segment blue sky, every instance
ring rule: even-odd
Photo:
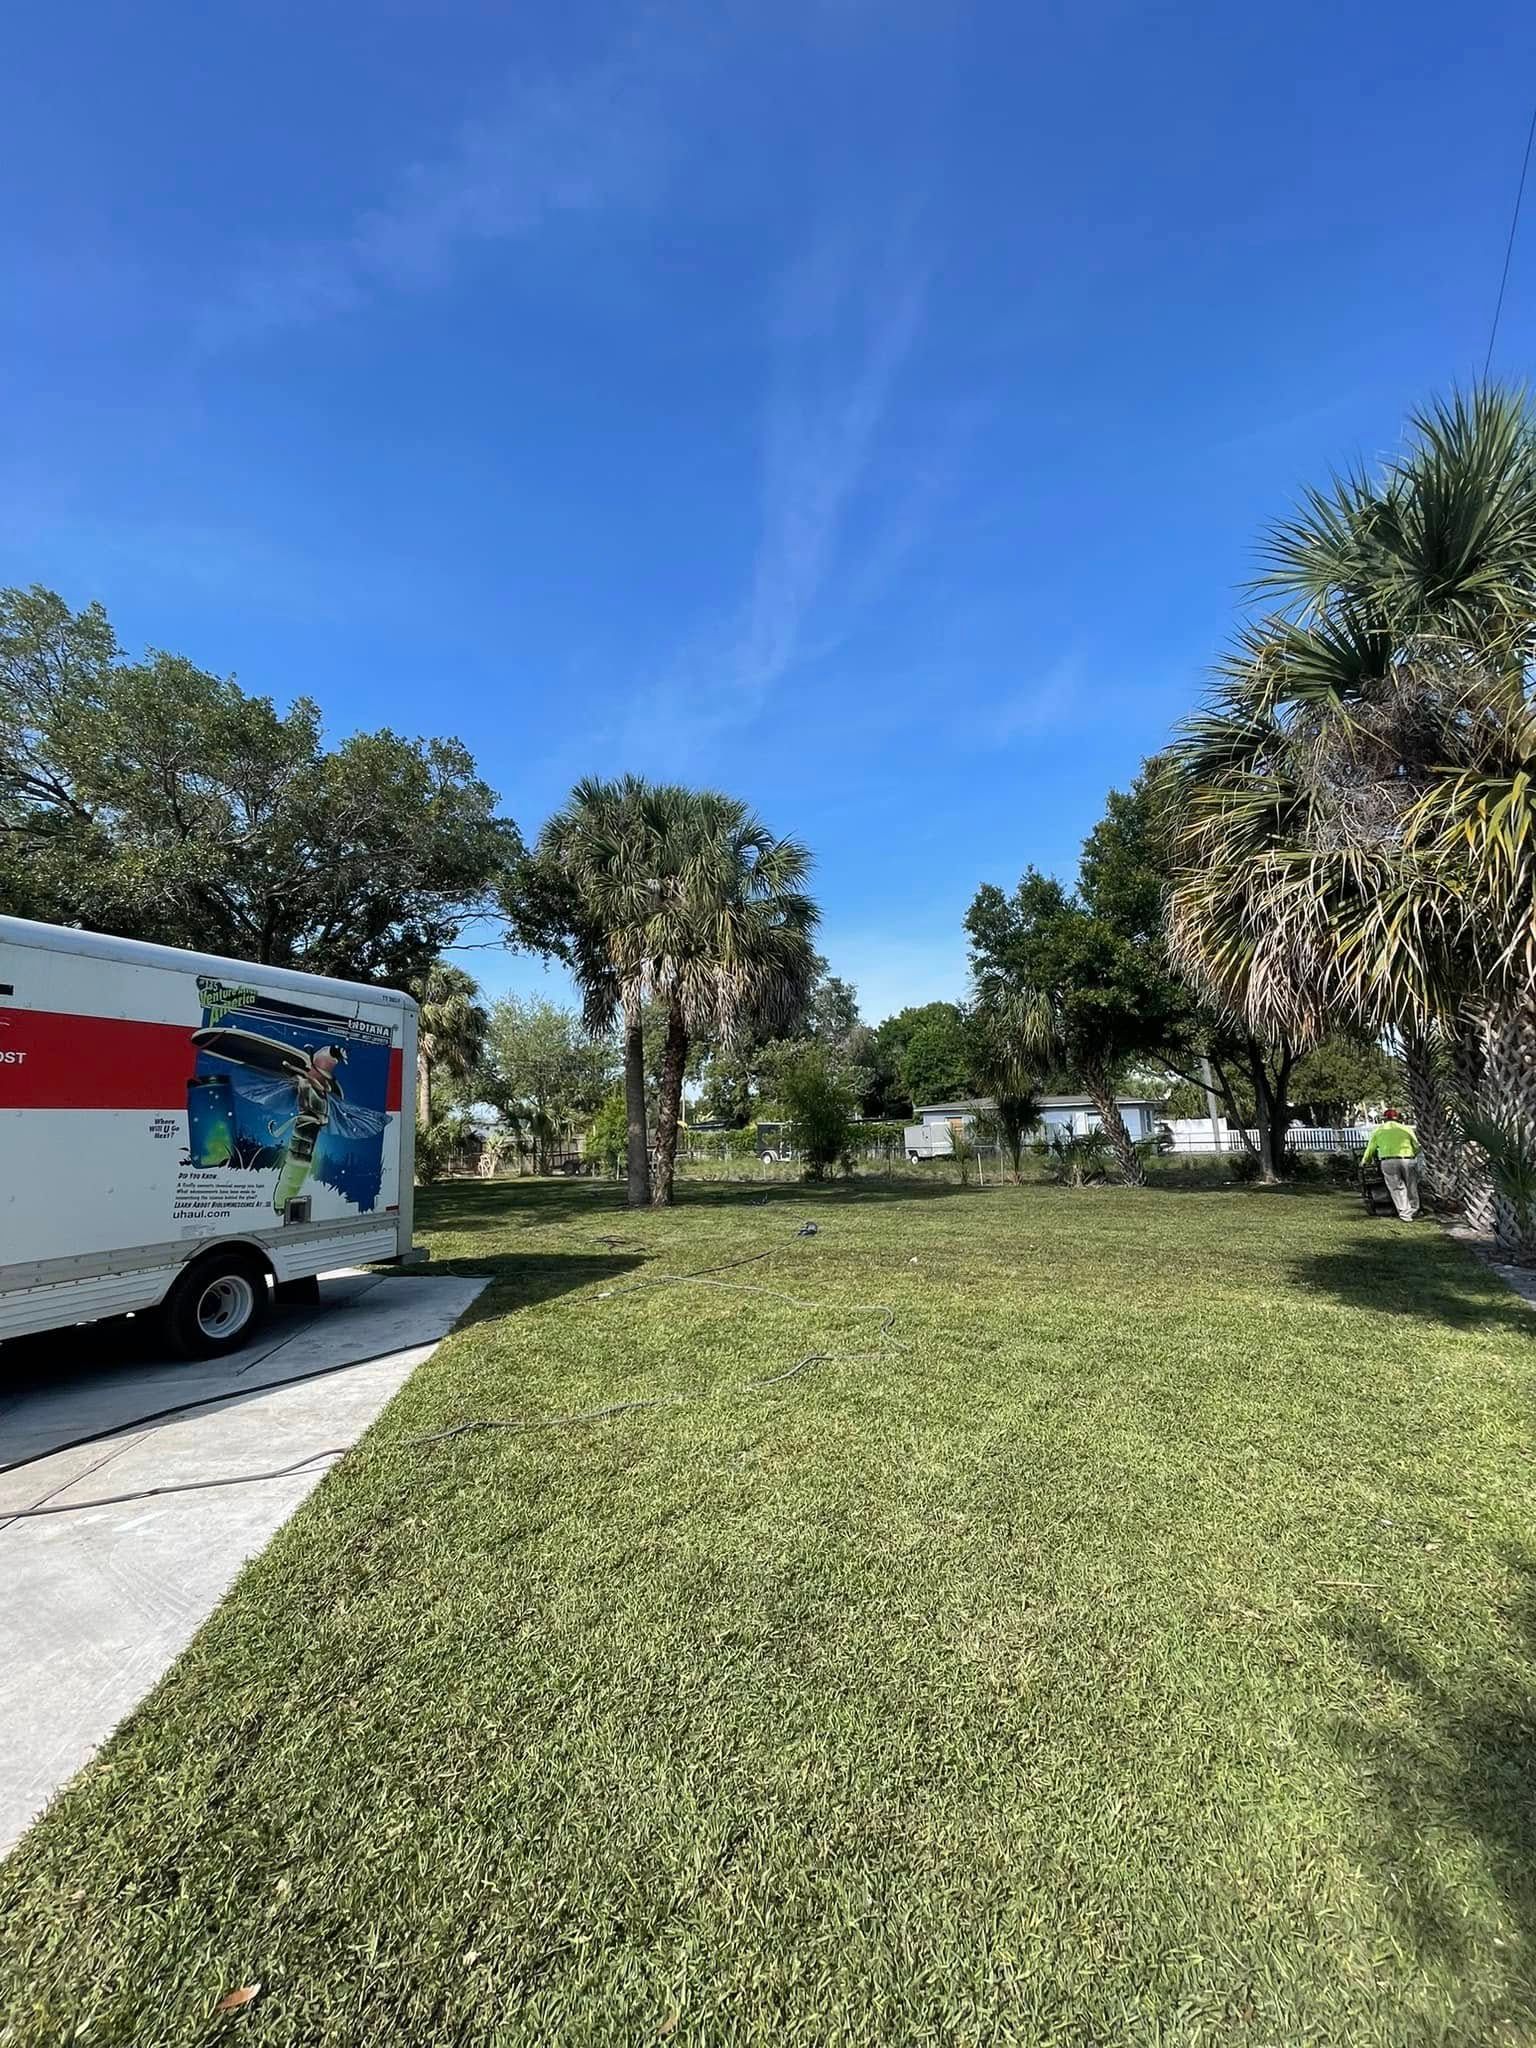
[[[277,699],[313,694],[337,735],[361,724],[460,734],[530,835],[578,773],[634,769],[723,785],[814,846],[830,960],[859,984],[867,1015],[963,990],[962,912],[981,879],[1010,883],[1027,861],[1067,872],[1103,801],[1194,699],[1229,632],[1258,527],[1328,467],[1390,448],[1411,405],[1481,367],[1536,70],[1536,14],[1520,4],[1145,8],[829,0],[512,9],[460,3],[20,9],[7,26],[7,146],[0,158],[1,578],[105,601],[126,644],[170,647]],[[1536,308],[1536,216],[1518,243],[1495,366],[1525,375]],[[490,988],[556,986],[529,960],[481,950],[466,957]]]

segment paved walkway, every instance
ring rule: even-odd
[[[68,1332],[15,1347],[0,1386],[0,1505],[0,1856],[164,1673],[228,1589],[243,1564],[263,1547],[334,1462],[327,1459],[280,1479],[16,1520],[16,1509],[98,1500],[103,1496],[288,1465],[324,1448],[353,1442],[481,1291],[480,1280],[348,1273],[325,1278],[320,1308],[278,1310],[259,1343],[216,1363],[186,1365],[134,1353],[132,1325]],[[212,1397],[210,1405],[152,1419],[156,1411]],[[347,1368],[299,1384],[299,1377],[332,1364]]]
[[[1465,1246],[1504,1281],[1528,1306],[1536,1307],[1536,1270],[1507,1263],[1499,1258],[1496,1244],[1492,1236],[1475,1231],[1466,1223],[1446,1221],[1442,1226],[1448,1235]]]

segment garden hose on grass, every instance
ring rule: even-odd
[[[707,1396],[672,1395],[643,1397],[569,1415],[544,1418],[477,1417],[434,1431],[370,1447],[361,1455],[379,1455],[441,1443],[484,1432],[521,1433],[578,1427],[636,1411],[682,1406]],[[0,1530],[13,1521],[48,1517],[161,1497],[294,1476],[324,1458],[339,1459],[358,1451],[355,1445],[324,1448],[282,1467],[144,1489],[77,1502],[46,1504],[0,1512]],[[747,1256],[686,1273],[650,1276],[597,1294],[598,1302],[651,1287],[702,1285],[769,1296],[797,1309],[820,1309],[827,1304],[793,1296],[771,1287],[719,1279],[719,1275],[764,1262],[789,1247],[781,1243]],[[396,1354],[390,1351],[274,1381],[234,1388],[99,1431],[0,1468],[0,1476],[84,1445],[129,1432],[150,1422],[253,1392],[294,1385]],[[736,1391],[749,1391],[786,1382],[818,1364],[878,1357],[905,1347],[892,1338],[897,1312],[890,1304],[853,1304],[841,1312],[854,1315],[879,1314],[883,1319],[874,1345],[856,1350],[813,1351],[778,1372],[738,1382]],[[795,1231],[793,1240],[818,1234],[812,1222]]]

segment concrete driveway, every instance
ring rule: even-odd
[[[131,1323],[60,1333],[0,1353],[0,1468],[0,1536],[0,1856],[167,1669],[230,1586],[243,1563],[261,1549],[335,1461],[324,1457],[283,1478],[109,1505],[75,1506],[109,1496],[286,1466],[354,1441],[475,1298],[483,1281],[349,1272],[324,1277],[319,1308],[278,1308],[259,1342],[222,1362],[188,1365],[145,1353]],[[68,1512],[17,1520],[18,1509],[69,1506]],[[330,1365],[346,1368],[300,1383],[300,1377]]]

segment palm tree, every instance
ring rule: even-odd
[[[820,913],[803,887],[812,866],[810,852],[796,840],[776,838],[745,804],[716,791],[672,791],[643,933],[644,954],[667,1019],[659,1091],[652,1200],[658,1207],[672,1202],[684,1078],[691,1039],[703,1033],[728,1050],[746,1034],[782,1029],[803,1009],[819,969],[812,938]]]
[[[644,1207],[650,1198],[643,1019],[646,1003],[656,995],[658,962],[651,948],[652,926],[688,794],[671,785],[654,786],[636,776],[609,781],[589,777],[577,783],[563,808],[547,823],[523,879],[524,924],[534,944],[559,953],[570,966],[582,991],[584,1023],[595,1035],[607,1032],[621,1016],[623,1029],[627,1200],[630,1207]]]
[[[991,1098],[994,1108],[977,1119],[978,1127],[993,1133],[1009,1155],[1013,1183],[1021,1182],[1024,1148],[1030,1136],[1043,1122],[1042,1094],[1044,1078],[1036,1061],[1024,1055],[1008,1034],[1002,1017],[980,1008],[973,1012],[975,1077],[980,1088]]]
[[[1484,1152],[1447,1143],[1443,1074],[1453,1068],[1476,1122],[1508,1112],[1523,1129],[1530,1115],[1528,1017],[1536,970],[1510,929],[1530,907],[1532,876],[1507,858],[1519,836],[1519,779],[1529,717],[1526,677],[1536,623],[1536,432],[1523,397],[1485,389],[1416,416],[1408,449],[1377,483],[1350,477],[1309,498],[1298,516],[1271,535],[1265,589],[1280,593],[1285,609],[1251,628],[1226,674],[1229,722],[1264,729],[1247,760],[1186,734],[1183,760],[1193,786],[1172,913],[1186,956],[1242,988],[1243,999],[1310,1022],[1338,1011],[1401,1042],[1435,1180],[1483,1221],[1492,1189]],[[1519,1234],[1507,1204],[1500,1232]]]
[[[1450,1072],[1483,1037],[1472,1010],[1475,993],[1487,985],[1466,900],[1419,842],[1443,795],[1394,768],[1382,799],[1355,803],[1361,784],[1350,781],[1340,804],[1336,768],[1318,773],[1316,731],[1302,718],[1285,719],[1259,694],[1232,684],[1224,700],[1187,725],[1170,759],[1181,784],[1176,870],[1167,910],[1173,955],[1198,984],[1252,1028],[1284,1047],[1303,1048],[1342,1018],[1370,1035],[1391,1037],[1401,1051],[1431,1193],[1443,1207],[1464,1203],[1480,1228],[1490,1219],[1488,1178],[1462,1144],[1447,1108]],[[1368,726],[1356,719],[1349,744],[1358,758]],[[1337,754],[1338,734],[1324,735]]]
[[[479,985],[463,970],[439,958],[410,985],[419,1005],[416,1085],[418,1128],[425,1130],[433,1121],[432,1082],[435,1071],[458,1080],[467,1080],[477,1068],[483,1051],[488,1025],[487,1013],[478,1001]]]
[[[1524,700],[1509,716],[1485,719],[1475,731],[1480,760],[1449,767],[1423,792],[1407,824],[1421,874],[1409,900],[1414,917],[1423,917],[1426,899],[1455,934],[1463,990],[1453,1038],[1454,1106],[1466,1144],[1464,1182],[1469,1219],[1479,1228],[1491,1226],[1503,1250],[1526,1263],[1536,1261],[1536,1220],[1528,1194],[1536,1168],[1536,826],[1531,793],[1536,772],[1536,714]],[[1365,950],[1366,969],[1383,975],[1395,961],[1384,944]]]
[[[1167,911],[1170,954],[1207,1000],[1232,1021],[1249,1046],[1255,1089],[1261,1175],[1269,1183],[1279,1178],[1289,1117],[1289,1074],[1297,1054],[1324,1030],[1320,1006],[1311,1000],[1316,982],[1315,939],[1299,918],[1283,925],[1269,910],[1285,849],[1307,838],[1308,800],[1292,775],[1283,727],[1263,703],[1231,686],[1220,700],[1187,724],[1167,759],[1176,816],[1173,876]]]
[[[1129,1187],[1141,1188],[1147,1182],[1143,1163],[1121,1115],[1116,1097],[1116,1063],[1112,1053],[1095,1030],[1091,1019],[1064,990],[1042,985],[1003,996],[996,1002],[1003,1028],[1017,1047],[1021,1059],[1044,1067],[1063,1068],[1078,1076],[1096,1111],[1122,1182]]]
[[[1529,920],[1533,875],[1520,870],[1524,774],[1533,761],[1527,673],[1536,634],[1536,428],[1523,396],[1486,388],[1417,416],[1409,449],[1374,491],[1356,481],[1325,506],[1318,500],[1276,540],[1270,581],[1312,618],[1352,618],[1371,657],[1332,674],[1314,662],[1305,696],[1287,691],[1307,728],[1313,774],[1329,795],[1334,833],[1368,855],[1337,911],[1341,994],[1399,1029],[1433,1150],[1430,1173],[1459,1194],[1474,1225],[1493,1224],[1506,1250],[1536,1250],[1520,1204],[1498,1195],[1500,1148],[1475,1143],[1475,1130],[1504,1129],[1517,1149],[1535,1114],[1529,1019],[1536,967],[1516,928]],[[1449,1065],[1467,1142],[1446,1161],[1443,1072]],[[1432,1056],[1443,1040],[1451,1058]]]

